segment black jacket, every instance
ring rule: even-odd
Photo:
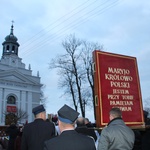
[[[53,123],[44,121],[43,119],[35,119],[35,121],[26,125],[25,126],[23,130],[23,132],[21,144],[21,150],[43,150],[44,144],[44,142],[54,136],[55,136],[55,127]]]
[[[97,138],[95,131],[93,130],[95,129],[89,128],[85,127],[87,126],[84,126],[80,127],[76,127],[75,130],[79,133],[89,136],[93,137],[96,142]]]
[[[10,125],[8,128],[7,128],[5,132],[7,133],[9,137],[8,146],[7,150],[14,150],[14,148],[15,140],[18,134],[19,134],[19,130],[15,124]]]
[[[65,130],[67,131],[63,131],[59,136],[49,140],[45,142],[44,150],[96,150],[95,145],[93,138],[88,137],[84,135],[78,133],[74,130]]]

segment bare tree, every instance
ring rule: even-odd
[[[87,96],[91,98],[91,101],[93,105],[94,111],[94,118],[96,118],[95,103],[94,99],[95,101],[94,87],[94,79],[93,64],[93,59],[92,54],[93,50],[103,50],[103,45],[101,45],[98,43],[96,43],[84,41],[83,44],[82,54],[82,58],[84,66],[84,68],[87,78],[86,78],[89,85],[90,86],[86,86],[91,89],[86,90],[90,93],[92,94],[90,95],[88,94]]]
[[[20,109],[19,110],[18,108],[16,113],[12,112],[5,112],[3,113],[5,117],[5,124],[7,125],[13,123],[17,124],[19,122],[23,119],[26,119],[28,116],[27,112],[24,111]]]
[[[44,92],[44,90],[46,86],[44,85],[43,85],[40,90],[40,101],[44,106],[46,103],[47,97],[45,97]]]
[[[82,84],[81,79],[84,74],[82,74],[82,70],[81,66],[78,65],[81,63],[77,63],[80,61],[80,51],[78,51],[80,46],[81,46],[82,42],[81,40],[77,39],[76,39],[74,35],[70,35],[72,36],[69,36],[66,40],[62,42],[62,44],[66,51],[69,56],[71,65],[71,70],[72,68],[71,72],[74,76],[77,92],[78,99],[81,111],[82,116],[85,116],[85,111],[83,105],[84,107],[83,102],[81,88]]]
[[[77,39],[76,39],[74,35],[70,35],[67,39],[62,42],[62,45],[66,51],[66,54],[57,56],[56,59],[52,59],[52,60],[49,66],[51,70],[52,69],[55,68],[59,69],[58,74],[62,76],[61,77],[60,87],[67,87],[67,93],[70,93],[72,97],[75,108],[77,110],[79,104],[82,115],[83,116],[85,116],[85,114],[82,103],[81,83],[81,78],[82,74],[79,63],[80,57],[80,52],[79,47],[81,46],[82,42],[81,40]]]
[[[60,75],[63,74],[63,80],[62,77],[59,81],[59,85],[58,83],[60,89],[61,88],[67,87],[65,89],[65,93],[63,94],[67,94],[72,96],[72,100],[76,111],[78,110],[78,104],[76,100],[76,91],[77,93],[75,86],[75,84],[72,73],[71,74],[68,70],[64,70],[64,71],[60,73]]]
[[[49,65],[49,68],[52,69],[57,68],[58,70],[58,74],[60,77],[58,84],[59,84],[59,87],[65,89],[65,94],[71,95],[74,106],[76,110],[79,108],[83,117],[85,117],[85,109],[87,105],[88,107],[92,101],[93,107],[95,107],[94,102],[94,90],[93,79],[92,62],[93,64],[92,57],[92,52],[93,50],[102,48],[102,46],[100,46],[96,43],[89,43],[85,41],[78,39],[73,35],[69,35],[62,43],[63,48],[66,50],[66,54],[62,55],[58,55],[55,59],[52,59]]]
[[[16,113],[17,118],[17,122],[21,121],[23,119],[27,119],[28,117],[28,116],[27,112],[24,111],[20,109],[18,109]]]

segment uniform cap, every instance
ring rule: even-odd
[[[40,105],[32,109],[32,113],[35,115],[39,114],[40,113],[45,111],[45,109],[43,105]]]
[[[74,123],[77,118],[78,118],[79,114],[79,113],[67,105],[66,104],[58,110],[58,119],[63,122],[66,123],[70,124]]]

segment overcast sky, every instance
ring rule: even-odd
[[[67,101],[67,97],[61,97],[63,91],[59,90],[57,86],[58,77],[55,71],[50,71],[48,68],[48,64],[53,57],[54,59],[57,54],[64,54],[65,51],[61,45],[62,40],[68,35],[73,34],[78,38],[86,40],[90,42],[97,42],[104,45],[104,51],[120,54],[136,57],[137,58],[140,81],[143,101],[150,97],[150,58],[150,1],[146,0],[70,0],[20,0],[22,1],[14,0],[0,0],[0,19],[1,17],[0,26],[0,43],[4,42],[4,38],[10,33],[11,21],[14,20],[14,34],[18,39],[20,45],[19,50],[19,55],[22,59],[22,62],[26,64],[26,69],[30,63],[33,71],[33,75],[37,75],[37,71],[40,71],[41,83],[46,85],[44,92],[47,99],[47,103],[46,107],[48,113],[56,113],[59,108],[65,103],[69,104],[71,107],[71,103]],[[87,117],[91,117],[89,109],[88,111]],[[0,50],[2,55],[2,44]]]

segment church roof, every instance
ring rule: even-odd
[[[9,81],[13,81],[16,82],[14,81],[26,84],[42,86],[42,84],[41,84],[35,80],[33,80],[30,76],[26,76],[19,72],[18,70],[14,69],[9,69],[11,70],[1,71],[0,72],[0,80],[7,81],[5,80]]]

